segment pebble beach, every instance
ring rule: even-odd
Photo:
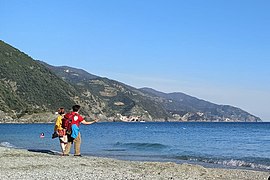
[[[0,147],[0,179],[4,180],[9,179],[24,179],[28,180],[37,179],[95,179],[99,180],[114,179],[128,180],[143,179],[155,179],[160,180],[164,179],[187,180],[191,180],[195,179],[200,180],[211,180],[216,179],[229,180],[267,180],[270,175],[270,172],[255,171],[249,170],[229,169],[207,168],[197,165],[168,163],[164,162],[148,162],[128,161],[124,161],[106,158],[86,156],[81,157],[67,156],[61,156],[56,153],[48,151],[33,152],[26,150]]]

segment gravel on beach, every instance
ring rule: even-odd
[[[85,156],[81,157],[67,156],[61,156],[49,151],[32,152],[25,150],[2,147],[0,147],[0,180],[13,179],[37,179],[41,180],[46,179],[53,179],[57,180],[62,179],[90,179],[105,180],[109,179],[122,180],[150,179],[155,180],[171,179],[176,180],[214,180],[212,179],[221,180],[267,180],[270,175],[270,172],[255,171],[249,170],[229,169],[205,168],[199,165],[181,164],[161,162],[148,162],[128,161],[124,161],[106,158]]]

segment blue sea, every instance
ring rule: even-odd
[[[91,125],[81,125],[82,142],[81,151],[83,155],[106,157],[125,160],[170,162],[199,164],[206,167],[227,168],[240,168],[266,171],[270,170],[270,122],[258,123],[211,123],[187,122],[183,123],[179,122],[136,122],[132,123],[116,122],[101,122]],[[44,152],[48,150],[53,151],[60,151],[59,140],[50,138],[53,132],[54,124],[0,124],[0,146],[19,148]],[[45,135],[44,139],[39,137],[42,131]]]

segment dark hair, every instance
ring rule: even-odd
[[[64,108],[59,108],[58,110],[58,114],[62,115],[63,114],[65,113]]]
[[[78,112],[80,108],[80,105],[74,105],[72,108],[74,112]]]

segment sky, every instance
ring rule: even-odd
[[[92,74],[116,80],[137,88],[148,87],[167,93],[174,92],[180,92],[218,104],[235,106],[259,117],[264,121],[270,121],[270,0],[144,0],[48,0],[44,1],[22,0],[0,0],[0,39],[24,52],[33,58],[55,66],[67,65],[85,70]]]

